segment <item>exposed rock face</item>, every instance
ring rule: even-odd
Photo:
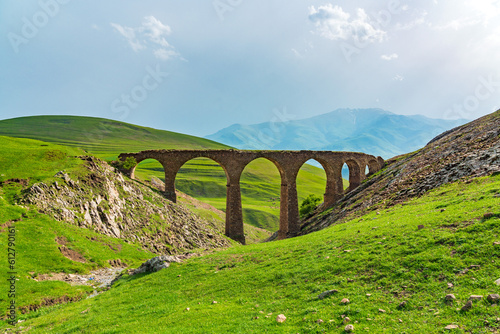
[[[222,235],[223,231],[219,231],[214,223],[205,220],[198,217],[182,205],[172,203],[156,192],[137,182],[125,180],[123,176],[105,162],[93,157],[79,157],[84,161],[88,171],[87,175],[81,176],[68,175],[64,172],[59,172],[54,176],[62,179],[51,184],[38,183],[29,188],[20,202],[36,205],[40,212],[53,216],[57,220],[91,229],[106,235],[140,243],[144,249],[160,254],[176,254],[187,250],[201,248],[213,248],[229,246],[230,242]]]
[[[422,149],[409,155],[397,157],[386,161],[386,168],[378,174],[365,182],[334,205],[331,214],[314,216],[302,226],[301,235],[325,228],[333,224],[341,222],[348,217],[361,216],[369,210],[376,210],[382,202],[384,207],[403,202],[411,198],[420,196],[428,191],[460,179],[467,180],[500,172],[500,110],[494,113],[440,135]]]

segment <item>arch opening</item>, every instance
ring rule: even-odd
[[[305,219],[318,207],[329,201],[328,196],[329,196],[327,186],[327,174],[332,174],[327,172],[329,167],[326,162],[315,159],[310,159],[303,164],[299,170],[296,181],[297,185],[299,212],[300,219]]]
[[[247,243],[255,242],[266,239],[274,232],[278,230],[280,222],[280,201],[282,178],[282,173],[280,165],[270,159],[261,157],[250,161],[245,167],[241,175],[240,182],[242,202],[243,220],[247,225],[245,232]]]
[[[153,187],[159,190],[164,191],[165,174],[163,165],[157,160],[153,158],[147,158],[138,161],[138,163],[135,167],[131,169],[130,174],[131,179],[136,179],[140,180]]]
[[[209,158],[199,157],[187,160],[177,172],[175,178],[175,188],[190,197],[208,204],[217,209],[226,212],[226,194],[227,174],[222,165]],[[184,199],[190,199],[184,196]]]

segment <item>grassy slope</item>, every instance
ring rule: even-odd
[[[3,260],[7,257],[7,222],[15,221],[16,237],[15,248],[17,252],[16,269],[19,279],[17,305],[21,307],[34,304],[40,304],[45,298],[56,299],[62,296],[74,297],[83,296],[92,289],[88,287],[73,287],[66,283],[50,281],[37,282],[29,278],[37,274],[57,272],[76,273],[86,273],[92,269],[109,266],[108,260],[119,259],[131,266],[136,266],[155,255],[141,250],[139,246],[128,244],[120,240],[100,235],[91,231],[55,221],[33,210],[13,204],[15,198],[23,187],[16,183],[8,183],[0,187],[0,248]],[[75,173],[86,173],[79,160],[71,157],[84,153],[80,150],[33,140],[0,137],[0,181],[16,178],[30,179],[30,184],[51,179],[55,173],[63,169]],[[83,255],[88,261],[84,263],[75,262],[64,257],[58,249],[56,237],[65,237],[69,242],[67,246]],[[2,261],[2,269],[0,269],[0,291],[7,291],[7,261]],[[0,310],[6,310],[7,296],[3,292],[0,296]],[[110,246],[117,250],[111,250]]]
[[[8,222],[15,222],[17,259],[15,268],[19,276],[17,306],[22,307],[41,304],[45,299],[56,299],[65,296],[72,298],[84,297],[93,289],[86,286],[72,286],[63,282],[49,281],[37,282],[30,278],[38,274],[59,273],[87,273],[93,269],[109,267],[108,260],[119,259],[130,267],[135,267],[155,255],[141,249],[140,245],[128,244],[121,240],[101,235],[90,230],[80,228],[54,220],[45,215],[37,213],[35,209],[15,205],[15,200],[24,187],[17,183],[4,182],[13,179],[29,179],[29,184],[58,180],[53,177],[58,171],[63,170],[73,175],[87,173],[87,169],[82,166],[82,161],[73,157],[85,153],[78,149],[34,140],[0,136],[0,253],[7,255]],[[67,247],[76,251],[88,259],[87,263],[74,262],[63,256],[59,250],[55,237],[65,237],[68,241]],[[180,202],[203,217],[216,219],[223,231],[224,217],[212,215],[210,210],[196,208],[189,199]],[[269,236],[254,227],[245,226],[248,242],[255,242]],[[0,270],[0,291],[7,291],[7,261],[4,261]],[[0,298],[0,310],[6,309],[6,294],[1,293]],[[5,313],[0,311],[0,317]]]
[[[228,147],[219,143],[196,137],[103,119],[72,116],[38,116],[18,118],[0,121],[0,135],[37,139],[80,148],[108,161],[115,159],[122,152],[136,152],[148,149],[224,149]],[[278,225],[279,205],[271,200],[279,197],[281,183],[278,170],[272,163],[264,159],[259,159],[248,166],[242,179],[242,196],[245,222],[275,231]],[[203,200],[221,210],[225,210],[226,180],[222,169],[211,160],[197,159],[186,164],[178,175],[176,182],[178,188],[189,195]],[[298,182],[299,202],[310,194],[323,195],[325,187],[325,174],[322,169],[307,165],[299,173]],[[137,171],[138,177],[146,180],[154,176],[164,180],[164,174],[160,164],[150,159],[141,163]]]
[[[441,187],[409,202],[304,236],[272,243],[238,247],[178,264],[157,273],[120,280],[113,289],[95,298],[31,314],[23,326],[32,328],[32,333],[59,332],[115,333],[119,332],[206,333],[339,333],[343,332],[342,315],[348,316],[355,327],[355,332],[376,333],[443,333],[445,325],[456,324],[461,327],[455,333],[499,331],[498,306],[492,307],[484,300],[476,303],[470,312],[464,313],[458,310],[472,294],[485,295],[500,292],[494,281],[500,277],[500,246],[493,245],[500,240],[500,213],[499,209],[500,175],[476,179],[469,184],[459,182]],[[338,292],[325,300],[317,300],[318,293],[335,288]],[[458,299],[450,305],[445,304],[443,296],[453,292]],[[286,323],[278,324],[274,319],[281,313],[287,315]],[[479,269],[461,272],[472,265],[480,265]],[[401,310],[397,307],[403,300],[409,303]],[[341,298],[349,298],[350,304],[340,304]],[[486,212],[494,213],[492,217],[483,219]]]

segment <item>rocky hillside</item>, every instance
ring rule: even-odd
[[[317,213],[306,221],[301,229],[303,234],[310,233],[355,217],[359,217],[370,211],[386,208],[405,201],[411,198],[418,197],[430,190],[437,188],[444,184],[457,181],[470,182],[474,178],[500,172],[500,110],[477,120],[446,132],[432,140],[422,149],[416,152],[388,160],[385,168],[367,180],[357,189],[346,196],[332,208],[325,212]]]
[[[229,246],[230,242],[214,221],[206,220],[197,216],[182,205],[171,203],[156,191],[140,183],[127,180],[111,166],[95,157],[83,156],[84,165],[88,171],[84,173],[68,173],[61,171],[54,176],[59,180],[50,183],[36,183],[23,192],[21,203],[35,205],[40,211],[59,220],[93,230],[102,234],[141,244],[144,249],[159,254],[173,254],[198,249],[208,249]]]

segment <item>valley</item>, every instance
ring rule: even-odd
[[[0,121],[0,135],[35,139],[78,148],[109,162],[116,160],[119,154],[137,152],[150,149],[226,149],[230,147],[208,140],[176,133],[137,126],[120,122],[96,118],[64,116],[37,116]],[[269,160],[259,159],[248,165],[242,176],[241,182],[244,218],[246,223],[273,232],[277,230],[279,221],[280,175],[277,168]],[[181,169],[176,179],[177,189],[187,194],[213,206],[219,210],[225,210],[226,181],[223,169],[213,161],[201,158],[187,162]],[[325,190],[325,173],[323,169],[306,164],[299,172],[297,184],[298,184],[299,203],[310,194],[322,196]],[[153,178],[164,180],[163,168],[157,161],[145,160],[139,166],[136,173],[142,181],[149,181]]]
[[[223,212],[185,194],[178,193],[179,204],[169,203],[147,178],[129,180],[102,160],[76,146],[21,138],[1,137],[0,161],[3,167],[0,182],[1,249],[6,252],[5,233],[14,226],[18,238],[17,269],[19,274],[17,303],[20,321],[14,329],[5,322],[4,328],[16,333],[77,332],[142,332],[140,324],[147,323],[148,332],[183,333],[205,333],[217,328],[217,332],[321,333],[325,332],[340,333],[352,331],[373,333],[394,332],[421,333],[452,331],[461,332],[497,332],[500,328],[496,298],[500,288],[500,132],[500,115],[498,111],[440,136],[420,150],[388,160],[382,170],[370,176],[357,188],[330,207],[316,211],[302,223],[300,237],[243,246],[224,236]],[[63,281],[37,279],[49,275],[87,275],[98,268],[114,268],[123,275],[108,289],[95,284],[71,285]],[[132,275],[130,271],[148,259],[166,253],[192,256],[157,272]],[[257,240],[267,234],[247,224],[244,229]],[[211,165],[195,165],[209,179]],[[2,309],[6,309],[8,300],[2,295],[0,302]],[[6,290],[7,281],[3,279],[0,289]]]

